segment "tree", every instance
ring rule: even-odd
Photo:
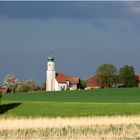
[[[20,81],[20,82],[17,87],[16,90],[18,92],[22,92],[35,91],[37,88],[36,82],[33,80],[23,80],[25,81]]]
[[[97,82],[101,84],[105,87],[111,87],[115,84],[116,84],[117,71],[116,67],[112,64],[101,64],[103,65],[99,66],[96,72],[97,80]]]
[[[42,86],[40,88],[41,91],[45,91],[46,89],[46,82],[47,81],[43,82]]]
[[[133,87],[137,86],[137,82],[135,76],[135,71],[133,66],[130,66],[127,65],[123,66],[121,69],[120,67],[119,74],[119,80],[121,84],[123,84],[124,87]]]
[[[9,74],[7,74],[4,79],[4,85],[5,85],[9,88],[11,92],[16,92],[14,91],[18,92],[22,92],[33,91],[40,90],[40,89],[39,85],[38,87],[35,81],[33,80],[20,80],[16,79],[15,75]]]
[[[11,92],[15,92],[16,86],[16,79],[15,75],[11,74],[7,74],[4,79],[4,84],[9,88]]]
[[[86,82],[85,81],[80,79],[78,86],[79,89],[85,89],[86,86]]]

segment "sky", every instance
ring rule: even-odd
[[[40,2],[18,1],[0,1],[0,83],[2,83],[6,74],[14,74],[17,79],[24,80],[33,79],[40,85],[46,80],[47,58],[51,47],[55,58],[56,72],[62,72],[69,76],[78,76],[82,79],[86,79],[90,76],[96,73],[97,68],[102,64],[114,64],[117,69],[125,65],[134,66],[136,74],[140,74],[140,64],[139,60],[140,48],[140,2],[138,1],[87,1],[44,1]]]

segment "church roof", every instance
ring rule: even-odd
[[[80,79],[79,77],[69,77],[67,76],[63,73],[56,73],[56,79],[58,83],[66,83],[66,81],[68,81],[72,84],[78,84]]]
[[[56,79],[58,83],[66,83],[67,80],[68,82],[68,77],[63,73],[56,73]]]
[[[67,79],[71,82],[70,83],[74,84],[78,84],[80,80],[80,78],[78,77],[70,77]]]

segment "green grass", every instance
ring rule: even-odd
[[[90,90],[84,91],[86,90],[76,91],[68,91],[50,92],[37,92],[25,93],[21,93],[7,94],[3,95],[2,99],[4,100],[23,101],[37,101],[61,102],[78,102],[103,103],[140,103],[140,88],[125,88],[121,89],[106,89]]]
[[[21,93],[7,94],[3,95],[2,99],[2,103],[5,107],[5,111],[4,116],[35,116],[33,117],[40,116],[56,117],[59,116],[63,117],[82,116],[92,116],[113,115],[140,115],[140,88],[127,88],[121,89],[107,89],[91,90],[83,91],[85,90],[77,91],[73,91],[51,92],[45,92]]]

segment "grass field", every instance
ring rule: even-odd
[[[107,139],[140,139],[140,88],[123,88],[119,89],[106,89],[73,91],[51,92],[38,92],[6,94],[2,96],[2,108],[3,112],[0,116],[0,138],[3,139],[7,138],[14,139],[36,139],[40,138],[47,139]]]
[[[57,116],[63,117],[84,116],[90,116],[119,115],[140,115],[140,88],[125,88],[121,89],[105,89],[91,90],[83,91],[85,90],[77,91],[73,91],[51,92],[41,92],[23,93],[5,94],[2,98],[2,102],[4,110],[3,116],[23,116],[27,117],[32,116],[36,117],[38,116],[59,117]]]

